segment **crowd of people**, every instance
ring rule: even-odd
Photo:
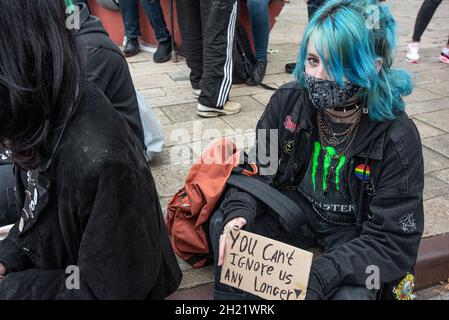
[[[125,44],[122,51],[111,41],[100,20],[90,14],[86,1],[54,0],[1,0],[0,5],[0,192],[0,227],[13,224],[7,237],[0,242],[0,299],[164,299],[179,287],[182,276],[165,225],[155,183],[145,156],[144,136],[134,85],[125,58],[139,53],[139,2],[143,7],[158,40],[158,48],[153,57],[155,64],[168,61],[174,48],[159,0],[119,0],[125,29]],[[393,294],[399,281],[413,272],[424,224],[423,203],[424,174],[422,149],[418,131],[405,112],[403,97],[412,92],[412,82],[407,72],[393,67],[393,57],[396,46],[396,22],[386,3],[376,0],[307,0],[309,23],[304,33],[294,71],[295,80],[280,87],[273,95],[257,125],[256,143],[243,167],[251,162],[268,168],[267,155],[273,143],[279,155],[277,172],[263,179],[267,184],[286,195],[301,207],[306,223],[285,228],[274,212],[250,194],[236,188],[228,189],[210,219],[210,236],[215,268],[215,299],[254,299],[252,295],[219,283],[226,233],[231,228],[241,228],[303,248],[321,246],[323,253],[312,264],[306,299],[377,299]],[[240,112],[242,105],[229,99],[233,78],[235,40],[239,14],[239,0],[176,0],[183,55],[190,70],[190,84],[198,100],[197,114],[202,117],[228,116]],[[247,0],[256,59],[251,74],[252,85],[262,83],[266,70],[270,27],[269,0]],[[420,39],[441,0],[423,0],[406,60],[417,64]],[[382,288],[369,289],[365,286],[366,268],[369,264],[379,266]],[[379,29],[373,30],[366,26],[367,6],[379,7]],[[81,278],[76,291],[66,287],[69,265],[78,268]],[[80,30],[66,29],[66,18],[75,6],[79,10]],[[449,41],[438,59],[449,64]],[[269,130],[278,130],[276,137],[270,137]]]

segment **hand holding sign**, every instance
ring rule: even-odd
[[[222,266],[224,257],[225,249],[226,237],[228,230],[232,229],[237,230],[242,229],[246,224],[247,223],[246,219],[242,217],[238,217],[229,221],[224,228],[223,234],[220,236],[219,247],[219,251],[218,266]]]
[[[304,300],[306,295],[308,281],[313,255],[312,253],[268,238],[241,230],[229,229],[224,241],[226,244],[220,282],[240,289],[256,295],[265,299],[274,300]]]

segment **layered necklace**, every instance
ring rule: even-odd
[[[329,184],[329,179],[333,176],[336,189],[340,191],[340,172],[346,162],[346,155],[354,141],[360,122],[362,115],[362,109],[357,106],[354,109],[355,111],[343,116],[331,116],[336,119],[342,120],[351,118],[355,119],[342,126],[335,126],[330,115],[325,112],[318,111],[317,116],[317,122],[319,133],[320,142],[315,142],[312,166],[312,181],[314,190],[316,190],[316,176],[319,160],[319,156],[322,150],[324,155],[322,190],[326,196]]]
[[[340,154],[346,154],[353,142],[356,135],[357,130],[358,130],[362,114],[361,110],[358,106],[353,113],[352,111],[349,115],[340,116],[332,116],[340,120],[351,118],[354,118],[354,121],[349,122],[343,126],[336,126],[330,115],[325,112],[319,111],[317,115],[317,122],[319,131],[319,135],[322,146],[330,146],[335,148],[337,147],[341,148]]]

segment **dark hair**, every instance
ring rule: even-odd
[[[11,150],[12,160],[21,167],[27,169],[34,169],[39,165],[45,142],[51,130],[65,123],[70,115],[73,106],[77,105],[82,90],[81,86],[84,78],[82,56],[77,47],[75,30],[66,29],[66,11],[64,0],[0,0],[0,148],[5,147]]]

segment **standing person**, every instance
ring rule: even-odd
[[[157,40],[159,44],[157,49],[153,56],[153,61],[156,63],[162,63],[167,61],[170,59],[172,50],[171,37],[170,33],[167,28],[162,9],[160,4],[160,0],[141,0],[142,5],[154,31]],[[140,47],[138,38],[141,34],[140,26],[138,0],[120,0],[119,3],[125,28],[125,46],[123,52],[126,57],[130,57],[139,53]]]
[[[182,276],[167,234],[153,178],[144,156],[143,149],[125,120],[114,108],[100,89],[93,83],[85,79],[82,53],[76,41],[76,33],[66,28],[64,0],[1,0],[0,5],[0,111],[0,146],[9,150],[16,167],[16,186],[21,212],[20,221],[16,223],[5,240],[0,242],[0,299],[162,299],[176,290]],[[75,290],[66,284],[69,275],[74,276]]]
[[[229,101],[229,95],[232,85],[233,63],[233,53],[235,30],[238,17],[239,0],[177,0],[176,2],[183,49],[188,65],[191,70],[190,80],[194,93],[198,97],[197,114],[203,117],[212,117],[235,114],[241,111],[241,104]]]
[[[420,58],[419,53],[419,45],[423,34],[440,4],[441,4],[442,0],[424,0],[420,9],[417,16],[415,24],[414,31],[412,38],[412,42],[408,46],[406,58],[406,61],[412,63],[418,63]],[[441,62],[449,64],[449,37],[446,46],[442,50],[439,59]]]
[[[306,224],[296,223],[294,217],[288,223],[250,194],[234,187],[227,191],[221,204],[210,220],[210,233],[215,260],[215,298],[240,299],[254,298],[249,294],[219,283],[227,233],[230,228],[240,228],[303,248],[319,245],[324,252],[312,262],[306,299],[363,299],[372,300],[394,294],[398,300],[403,293],[409,298],[411,293],[394,286],[404,278],[409,280],[415,264],[424,227],[423,199],[424,171],[421,141],[417,127],[404,111],[405,105],[402,97],[412,92],[412,82],[409,73],[392,67],[393,55],[396,45],[396,25],[388,7],[374,0],[328,0],[326,4],[315,13],[305,31],[295,73],[296,81],[284,85],[275,92],[257,125],[255,146],[250,155],[250,162],[256,162],[261,172],[266,171],[265,181],[297,203],[306,219]],[[366,24],[366,3],[379,6],[379,28],[369,28]],[[368,289],[366,271],[369,266],[377,266],[380,287]]]
[[[252,80],[257,84],[262,83],[266,71],[267,63],[267,52],[268,48],[270,27],[269,24],[269,4],[270,0],[247,0],[247,4],[251,25],[251,30],[254,42],[257,62],[252,72]]]

